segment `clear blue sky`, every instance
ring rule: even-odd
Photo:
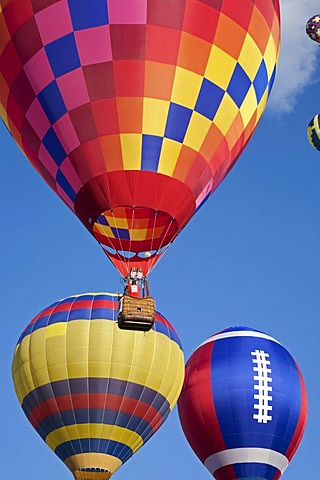
[[[286,112],[268,108],[251,142],[233,170],[212,197],[196,215],[152,273],[150,283],[159,311],[165,315],[179,333],[187,359],[195,348],[212,334],[231,325],[242,325],[262,330],[280,340],[295,358],[302,372],[308,392],[309,410],[307,429],[298,453],[284,475],[285,480],[298,480],[315,477],[320,439],[319,417],[320,309],[320,154],[309,145],[306,136],[306,125],[319,110],[319,82],[313,82],[298,95],[286,98]],[[42,441],[27,421],[15,397],[11,376],[11,360],[16,342],[25,325],[43,308],[58,299],[72,294],[93,291],[115,291],[121,288],[118,274],[98,245],[63,203],[58,199],[27,162],[5,129],[0,126],[2,181],[0,191],[2,234],[0,291],[1,351],[0,375],[1,381],[0,406],[2,414],[0,444],[1,478],[36,480],[72,479],[71,474]],[[115,474],[115,480],[131,478],[160,480],[172,478],[185,480],[210,478],[209,474],[192,452],[183,435],[175,409],[162,428],[136,455]],[[306,52],[319,64],[319,50],[311,43],[305,43]],[[284,98],[283,89],[279,87],[276,98]],[[283,63],[289,58],[284,52]],[[290,52],[293,57],[296,51],[293,47]],[[287,76],[290,85],[290,71]]]

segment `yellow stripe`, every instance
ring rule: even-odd
[[[98,424],[78,424],[76,425],[70,425],[59,428],[48,434],[45,440],[46,444],[54,451],[62,443],[74,440],[88,438],[94,438],[110,440],[118,443],[122,443],[130,448],[131,448],[135,445],[139,445],[136,449],[140,448],[144,443],[140,435],[139,435],[133,431],[120,427],[112,425]]]
[[[65,461],[66,466],[73,472],[74,470],[84,468],[94,467],[104,469],[114,473],[121,467],[122,463],[120,459],[116,457],[112,456],[108,454],[98,453],[85,453],[69,456]]]
[[[94,231],[108,237],[113,238],[114,238],[114,235],[110,227],[111,226],[102,225],[98,223],[95,223],[94,226]]]

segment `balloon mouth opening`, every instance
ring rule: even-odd
[[[113,473],[108,470],[104,470],[106,469],[91,467],[93,468],[81,468],[74,471],[74,476],[76,480],[109,480],[112,474]]]
[[[107,210],[100,215],[93,224],[93,235],[99,243],[115,252],[121,253],[122,256],[129,257],[137,255],[141,258],[152,256],[161,250],[173,240],[177,234],[178,230],[177,221],[168,213],[150,208],[140,207],[115,207],[117,208]]]

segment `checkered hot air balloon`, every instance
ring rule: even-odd
[[[302,438],[306,422],[307,408],[307,399],[304,383],[298,367],[291,355],[277,340],[261,332],[246,327],[234,327],[215,334],[196,349],[187,362],[184,387],[178,402],[179,415],[184,433],[193,450],[212,475],[218,480],[278,480],[288,465],[296,451]]]
[[[184,359],[179,338],[170,324],[161,314],[157,313],[155,324],[148,333],[133,331],[122,331],[116,325],[118,298],[116,294],[100,293],[71,296],[55,303],[36,316],[21,335],[15,350],[12,369],[15,389],[20,403],[26,416],[40,436],[73,473],[76,480],[106,480],[143,445],[163,423],[171,411],[181,390],[184,374]]]
[[[262,115],[275,77],[279,46],[279,0],[123,0],[25,0],[0,0],[0,113],[9,130],[36,170],[77,216],[98,242],[122,275],[127,276],[132,267],[142,268],[145,276],[198,209],[214,191],[234,164],[248,142]]]
[[[320,15],[318,14],[313,16],[308,20],[308,21],[306,25],[306,32],[310,39],[314,40],[318,43],[320,43]]]

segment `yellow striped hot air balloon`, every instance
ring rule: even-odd
[[[72,472],[76,480],[106,480],[148,440],[162,424],[174,406],[181,390],[184,376],[184,357],[177,334],[167,320],[157,312],[154,327],[148,333],[120,330],[116,325],[118,294],[90,293],[67,298],[51,305],[34,318],[22,334],[15,350],[12,370],[15,389],[20,403],[29,421],[47,444]]]

